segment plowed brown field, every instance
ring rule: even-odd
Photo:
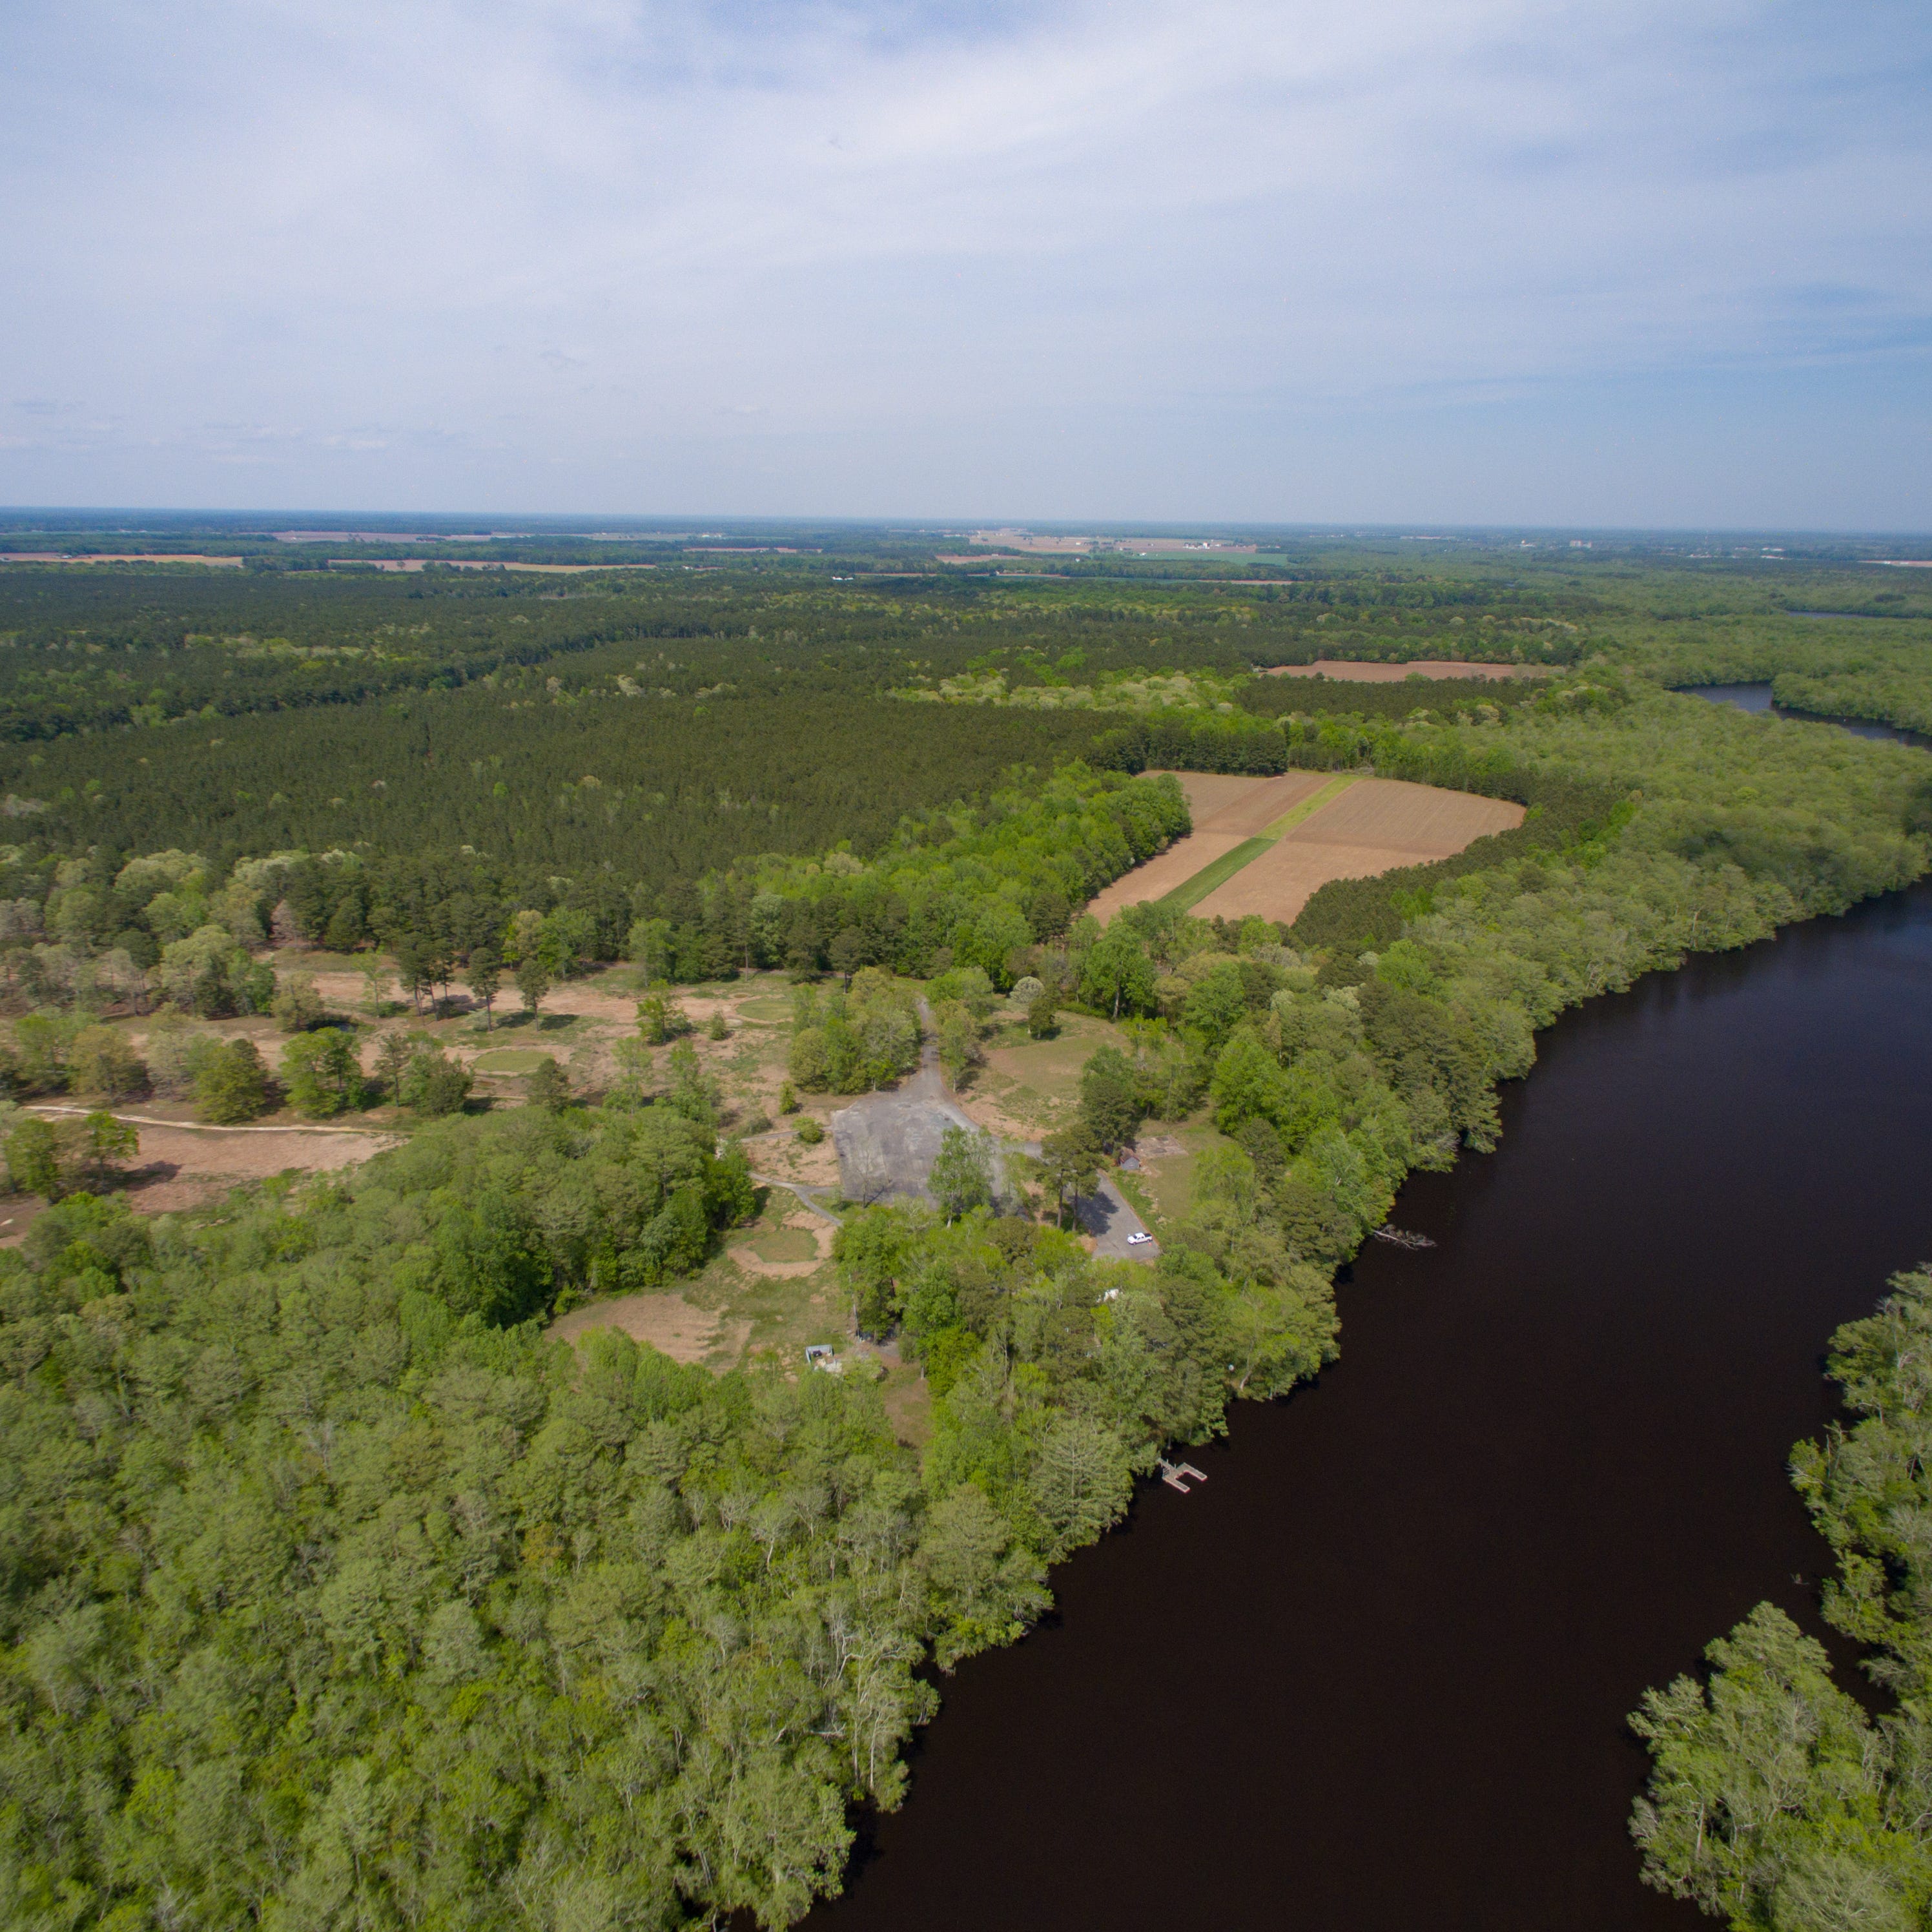
[[[1366,877],[1396,868],[1439,860],[1459,852],[1476,838],[1520,824],[1525,809],[1518,803],[1403,782],[1370,778],[1359,782],[1293,830],[1193,908],[1196,917],[1238,919],[1251,914],[1284,922],[1293,921],[1313,892],[1331,879]]]
[[[1301,677],[1320,676],[1340,680],[1376,682],[1400,681],[1414,674],[1433,679],[1539,677],[1548,675],[1546,667],[1456,661],[1414,661],[1401,663],[1319,660],[1310,664],[1273,667],[1264,674]]]
[[[1292,922],[1313,892],[1330,879],[1361,877],[1449,857],[1478,838],[1519,825],[1524,808],[1517,803],[1402,782],[1356,779],[1191,909],[1196,917],[1238,919],[1254,913],[1274,921]],[[1088,908],[1103,924],[1125,906],[1161,898],[1334,781],[1331,774],[1298,772],[1269,778],[1176,772],[1194,812],[1197,831],[1106,888]]]
[[[1088,908],[1103,924],[1125,906],[1162,897],[1329,782],[1329,774],[1297,772],[1271,778],[1174,772],[1189,800],[1196,830],[1105,890]]]

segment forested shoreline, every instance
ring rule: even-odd
[[[1862,1664],[1884,1700],[1879,1714],[1838,1686],[1824,1647],[1768,1602],[1708,1648],[1708,1678],[1682,1677],[1646,1694],[1631,1724],[1650,1748],[1654,1768],[1631,1822],[1648,1883],[1744,1928],[1904,1928],[1922,1924],[1932,1900],[1932,1710],[1928,1698],[1932,1627],[1923,1531],[1932,1449],[1925,1360],[1932,1334],[1932,1270],[1894,1275],[1876,1314],[1843,1326],[1832,1338],[1828,1366],[1852,1420],[1793,1448],[1790,1475],[1837,1564],[1822,1595],[1826,1621],[1866,1652]]]
[[[1,1870],[14,1922],[670,1926],[746,1911],[778,1926],[840,1882],[854,1804],[898,1802],[904,1745],[935,1696],[922,1670],[1019,1636],[1048,1604],[1047,1568],[1116,1522],[1163,1448],[1218,1434],[1232,1400],[1283,1394],[1334,1356],[1334,1274],[1386,1216],[1405,1175],[1495,1144],[1497,1085],[1530,1070],[1538,1030],[1586,998],[1907,883],[1926,871],[1932,806],[1921,754],[1676,698],[1600,652],[1532,688],[1243,686],[1240,701],[1071,711],[894,697],[921,653],[902,638],[880,666],[745,641],[664,652],[666,676],[817,680],[798,694],[647,685],[599,646],[404,701],[243,721],[236,761],[165,725],[13,747],[0,934],[16,1004],[71,1013],[122,970],[170,1001],[248,998],[249,962],[272,938],[394,956],[428,985],[525,957],[562,974],[622,956],[660,986],[779,968],[797,982],[793,1071],[808,1090],[860,1092],[904,1069],[922,992],[951,1066],[968,1068],[1001,998],[1119,1023],[1081,1076],[1078,1116],[1017,1187],[962,1144],[932,1205],[854,1208],[838,1235],[837,1276],[861,1330],[895,1337],[934,1398],[923,1452],[897,1441],[874,1385],[766,1358],[715,1377],[610,1334],[572,1347],[543,1337],[559,1308],[688,1274],[756,1208],[748,1166],[688,1060],[670,1082],[422,1124],[404,1146],[349,1174],[239,1192],[223,1212],[146,1219],[82,1192],[50,1208],[0,1260]],[[1520,800],[1526,821],[1438,866],[1324,887],[1290,928],[1133,908],[1101,929],[1084,901],[1190,826],[1165,766],[1365,770]],[[1060,1227],[1059,1208],[1151,1121],[1202,1118],[1216,1134],[1155,1268],[1095,1258]],[[315,781],[397,795],[350,820],[365,842],[278,842],[313,806],[273,795],[272,747],[297,723],[320,752]],[[1106,618],[1028,676],[1200,668],[1147,623],[1114,664],[1070,664]],[[1411,604],[1361,585],[1352,608],[1444,627],[1480,600]],[[542,821],[538,851],[512,858],[517,821]],[[1030,593],[1012,622],[1046,627],[1052,607]]]

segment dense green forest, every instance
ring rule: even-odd
[[[1837,1558],[1838,1575],[1824,1592],[1826,1620],[1868,1652],[1867,1668],[1890,1702],[1880,1716],[1838,1686],[1824,1647],[1767,1603],[1709,1647],[1708,1682],[1685,1676],[1647,1696],[1632,1723],[1648,1743],[1655,1768],[1632,1822],[1648,1882],[1744,1928],[1866,1928],[1883,1932],[1922,1925],[1932,1905],[1932,1613],[1924,1526],[1932,1499],[1932,1421],[1924,1365],[1932,1341],[1932,1271],[1897,1275],[1875,1316],[1844,1326],[1834,1338],[1828,1368],[1855,1421],[1793,1451],[1792,1479]]]
[[[861,1328],[896,1337],[936,1398],[924,1452],[899,1446],[872,1385],[764,1362],[716,1378],[613,1336],[572,1350],[542,1340],[548,1317],[584,1297],[687,1276],[756,1204],[700,1082],[443,1120],[354,1173],[238,1193],[221,1212],[152,1220],[76,1195],[0,1254],[0,1878],[12,1923],[668,1928],[745,1911],[780,1925],[839,1882],[854,1803],[898,1802],[904,1746],[935,1695],[921,1670],[1016,1637],[1047,1604],[1046,1568],[1114,1522],[1164,1446],[1212,1436],[1234,1398],[1282,1394],[1334,1356],[1333,1275],[1386,1216],[1404,1175],[1495,1144],[1497,1084],[1530,1069],[1538,1029],[1582,999],[1922,875],[1932,816],[1924,754],[1672,694],[1622,627],[1792,624],[1760,572],[1728,564],[1309,559],[1262,586],[830,582],[800,569],[632,590],[269,571],[159,592],[140,572],[57,580],[19,664],[82,673],[61,690],[15,681],[22,728],[0,754],[12,844],[0,849],[0,950],[20,1034],[150,976],[157,998],[254,1002],[249,953],[272,937],[394,952],[407,979],[528,946],[562,970],[620,954],[672,980],[780,966],[800,983],[794,1076],[808,1090],[860,1091],[909,1064],[919,980],[950,1066],[967,1067],[999,994],[1122,1023],[1083,1072],[1078,1121],[1043,1145],[1034,1218],[982,1145],[950,1144],[932,1204],[850,1212],[836,1258]],[[1189,825],[1167,766],[1369,770],[1522,800],[1526,821],[1438,867],[1324,887],[1290,928],[1137,908],[1100,928],[1084,900]],[[215,718],[81,720],[88,652],[61,627],[79,610],[111,632],[116,582],[130,587],[104,673],[225,611],[251,636],[366,640],[377,614],[430,606],[433,640],[380,691],[304,694],[299,659],[265,656],[256,698]],[[1052,1222],[1143,1122],[1204,1112],[1220,1132],[1156,1267],[1094,1260]],[[1551,675],[1503,686],[1250,680],[1255,666],[1338,651],[1538,656]],[[1869,1621],[1909,1586],[1853,1552],[1844,1602]],[[1909,1790],[1917,1749],[1851,1738],[1870,1790]],[[999,696],[1162,682],[1159,704],[1000,703]],[[556,614],[534,659],[499,650],[514,618]],[[1654,1868],[1675,1874],[1675,1797],[1660,1786]],[[1848,1490],[1836,1508],[1873,1549],[1870,1512]],[[1791,1869],[1839,1872],[1807,1841]]]

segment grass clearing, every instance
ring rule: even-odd
[[[745,1244],[759,1259],[776,1264],[787,1264],[816,1260],[818,1257],[818,1246],[810,1233],[802,1228],[784,1226],[760,1233]]]
[[[532,1073],[554,1057],[536,1048],[493,1048],[478,1055],[472,1065],[478,1074],[521,1076]]]
[[[759,995],[742,1000],[736,1010],[741,1019],[755,1024],[768,1024],[788,1022],[792,1015],[790,1000],[775,995]]]

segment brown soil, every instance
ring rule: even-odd
[[[682,1363],[700,1363],[714,1355],[727,1353],[734,1361],[741,1353],[752,1325],[747,1321],[726,1321],[719,1312],[696,1308],[676,1294],[641,1294],[610,1298],[571,1312],[551,1324],[548,1338],[574,1342],[586,1331],[596,1328],[615,1328]]]
[[[1297,771],[1250,783],[1250,789],[1203,820],[1197,821],[1199,831],[1214,834],[1228,834],[1242,840],[1260,834],[1281,816],[1334,781],[1333,773]]]
[[[1188,797],[1197,830],[1156,857],[1124,876],[1099,894],[1088,909],[1103,924],[1126,906],[1162,898],[1247,838],[1257,836],[1280,817],[1333,781],[1331,773],[1296,771],[1269,778],[1174,772]]]
[[[328,1132],[295,1128],[231,1130],[138,1124],[138,1152],[117,1192],[135,1212],[156,1214],[184,1210],[217,1201],[236,1185],[287,1172],[330,1172],[365,1161],[394,1142],[379,1133]],[[9,1202],[8,1219],[0,1223],[0,1246],[17,1242],[40,1209],[38,1202]]]
[[[1196,830],[1202,829],[1209,818],[1268,781],[1252,776],[1215,774],[1184,771],[1150,770],[1147,776],[1168,776],[1177,780],[1187,800]]]
[[[1547,667],[1456,661],[1413,661],[1403,663],[1324,660],[1309,664],[1270,668],[1264,675],[1304,677],[1319,676],[1342,681],[1374,682],[1398,682],[1416,675],[1432,680],[1472,678],[1495,680],[1548,676]]]
[[[1461,850],[1476,838],[1511,828],[1522,822],[1524,808],[1516,802],[1398,782],[1369,778],[1359,781],[1263,853],[1193,908],[1196,917],[1238,919],[1252,913],[1275,921],[1292,922],[1316,889],[1332,879],[1370,876],[1396,868],[1438,860]]]
[[[1122,877],[1096,896],[1087,909],[1103,924],[1127,906],[1161,898],[1243,842],[1246,834],[1197,832],[1179,841],[1165,852]]]

